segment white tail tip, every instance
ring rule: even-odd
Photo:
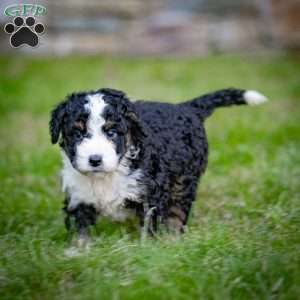
[[[263,103],[267,101],[268,100],[265,96],[258,92],[253,90],[249,90],[244,93],[244,98],[247,104],[250,105],[258,105]]]

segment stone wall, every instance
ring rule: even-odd
[[[135,56],[139,55],[164,56],[170,56],[205,55],[210,53],[237,52],[255,53],[283,48],[296,49],[300,46],[299,31],[295,34],[294,29],[299,27],[300,13],[299,1],[295,0],[223,0],[153,0],[149,1],[135,0],[113,0],[107,1],[91,0],[87,1],[77,0],[53,1],[38,1],[47,7],[48,13],[46,17],[40,19],[46,26],[46,32],[43,36],[38,49],[34,49],[34,53],[65,55],[72,53],[99,53]],[[6,51],[11,51],[7,41],[7,37],[3,32],[0,36],[1,50]],[[32,53],[32,49],[24,46],[21,51]]]
[[[300,50],[300,0],[270,0],[270,13],[272,17],[273,34],[276,40],[280,42],[282,47],[287,48],[293,50]]]

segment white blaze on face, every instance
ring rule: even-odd
[[[103,132],[102,127],[105,123],[105,120],[102,116],[104,110],[107,104],[104,101],[101,94],[96,94],[88,97],[88,103],[84,106],[90,113],[89,117],[87,121],[87,131],[90,136],[83,139],[81,143],[77,145],[76,154],[76,163],[78,170],[83,172],[96,171],[112,172],[118,167],[119,158],[116,152],[116,146],[112,141],[108,139],[105,133]],[[100,167],[94,168],[89,164],[89,158],[93,155],[98,155],[102,157],[102,163]]]

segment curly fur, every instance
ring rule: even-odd
[[[130,216],[138,216],[141,226],[145,221],[145,216],[149,217],[148,211],[151,210],[150,231],[155,231],[160,224],[165,224],[169,229],[182,232],[187,221],[192,204],[194,200],[200,176],[204,173],[207,165],[208,151],[207,139],[203,123],[215,108],[232,105],[253,104],[259,104],[267,99],[255,91],[248,91],[236,89],[227,89],[208,94],[177,105],[156,102],[144,101],[130,102],[124,92],[110,89],[102,89],[97,91],[73,94],[55,108],[52,112],[50,124],[50,130],[52,143],[57,143],[61,134],[60,144],[64,162],[63,173],[63,187],[66,194],[66,207],[67,219],[74,217],[78,232],[84,231],[89,225],[95,224],[95,215],[105,215],[117,220],[123,220]],[[98,169],[94,172],[82,172],[75,163],[79,145],[92,138],[87,127],[88,121],[92,112],[86,109],[86,105],[90,98],[96,101],[103,101],[101,116],[103,118],[101,138],[112,146],[118,158],[118,165],[108,173]],[[106,126],[113,126],[118,135],[114,140],[109,140],[105,135]],[[83,132],[79,134],[73,125],[80,120]],[[101,152],[101,145],[96,150]]]

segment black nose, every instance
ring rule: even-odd
[[[89,158],[89,162],[91,166],[96,167],[101,165],[102,161],[102,156],[98,155],[91,155]]]

